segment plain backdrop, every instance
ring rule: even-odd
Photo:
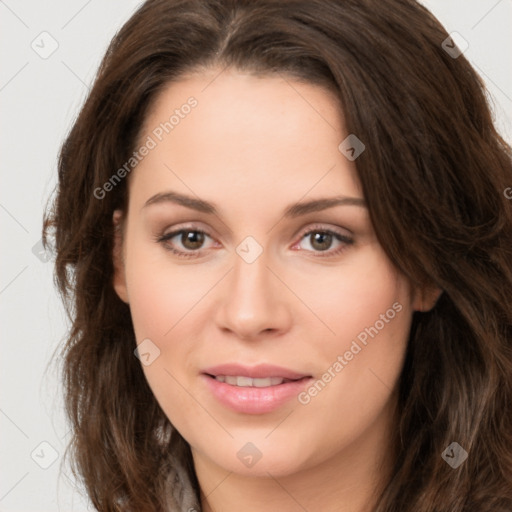
[[[0,374],[0,512],[43,512],[66,511],[82,512],[93,509],[76,488],[67,466],[59,467],[70,434],[63,415],[59,376],[51,369],[45,372],[53,352],[66,334],[67,320],[53,284],[53,263],[40,249],[42,211],[56,183],[56,166],[58,150],[85,96],[109,41],[141,2],[133,0],[56,0],[41,2],[33,0],[0,0],[0,19],[1,63],[0,68],[1,150],[0,225],[1,232],[0,313],[2,353]],[[512,67],[510,57],[512,46],[512,0],[429,0],[424,3],[440,20],[449,32],[458,32],[469,44],[465,54],[487,84],[492,100],[497,126],[508,142],[512,142]]]

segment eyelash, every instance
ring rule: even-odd
[[[319,253],[318,257],[332,257],[341,254],[346,248],[346,246],[353,244],[354,240],[347,236],[332,230],[323,228],[319,226],[314,226],[302,234],[298,243],[299,243],[305,238],[315,233],[320,233],[324,235],[330,235],[343,244],[337,249],[333,251],[328,250],[324,251],[306,251],[309,252]],[[156,242],[163,244],[164,248],[181,258],[196,258],[202,256],[197,253],[200,249],[193,251],[181,251],[176,249],[168,244],[169,240],[170,240],[178,235],[182,235],[185,233],[200,233],[212,238],[207,232],[193,227],[184,227],[166,234],[157,236],[156,238]],[[327,255],[321,254],[323,253],[327,253]]]

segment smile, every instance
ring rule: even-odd
[[[280,409],[290,402],[295,403],[293,399],[309,385],[312,380],[312,376],[289,369],[272,365],[244,366],[237,363],[232,363],[205,369],[200,376],[212,398],[224,408],[243,414],[264,414]]]
[[[293,380],[280,377],[257,378],[253,378],[244,376],[233,376],[219,375],[214,377],[218,382],[220,382],[239,387],[255,387],[260,388],[280,385],[286,382],[290,382]]]

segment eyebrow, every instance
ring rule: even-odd
[[[284,217],[289,218],[295,218],[309,213],[321,211],[330,208],[343,205],[356,206],[366,208],[366,204],[363,198],[343,196],[335,196],[335,197],[315,199],[305,202],[299,202],[288,206],[284,213]],[[201,199],[171,191],[167,192],[155,194],[146,201],[143,208],[156,204],[168,203],[168,202],[176,204],[204,213],[214,215],[218,215],[218,209],[214,204]]]

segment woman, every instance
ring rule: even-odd
[[[494,129],[482,83],[436,19],[424,7],[410,0],[320,1],[148,0],[112,40],[90,94],[61,151],[58,192],[44,230],[55,229],[57,279],[74,322],[64,352],[66,407],[73,426],[72,457],[97,510],[250,511],[268,510],[492,512],[512,510],[512,209],[504,191],[512,184],[511,151]]]

